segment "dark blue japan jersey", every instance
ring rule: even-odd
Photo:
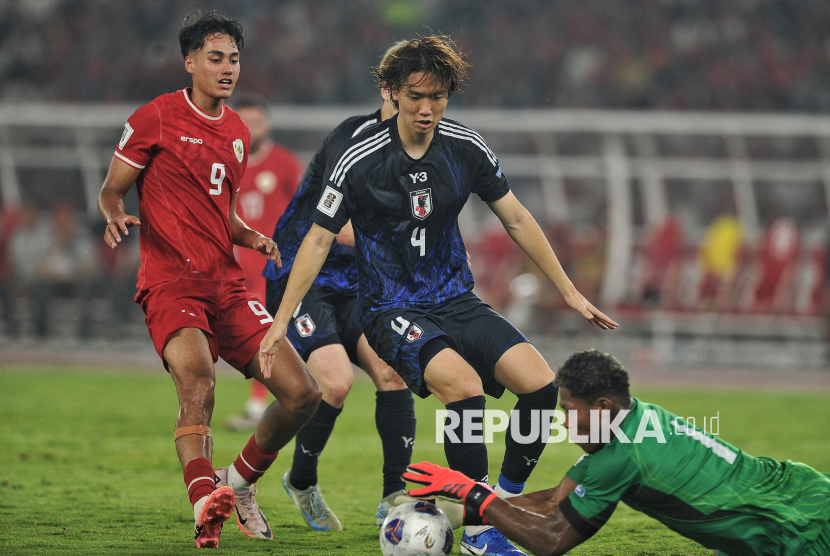
[[[268,261],[262,274],[267,279],[282,282],[283,289],[298,250],[312,223],[311,217],[314,212],[323,187],[325,169],[332,158],[338,155],[344,145],[354,136],[372,125],[381,121],[380,109],[371,115],[357,116],[345,120],[334,129],[324,141],[310,163],[293,198],[279,219],[272,237],[279,249],[283,266],[278,269],[273,261]],[[355,266],[354,248],[333,242],[327,259],[314,282],[318,286],[327,286],[339,292],[353,292],[357,283],[357,272]]]
[[[484,141],[475,131],[455,121],[443,119],[439,122],[427,151],[420,159],[414,160],[405,151],[399,139],[396,116],[362,132],[349,142],[337,159],[333,159],[326,171],[326,184],[313,217],[314,222],[336,234],[350,218],[354,229],[358,283],[358,301],[363,312],[389,308],[406,307],[430,309],[473,289],[473,276],[467,264],[466,251],[456,219],[472,191],[486,202],[497,201],[510,191],[496,158]]]

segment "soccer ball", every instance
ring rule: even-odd
[[[454,538],[451,522],[444,512],[431,503],[423,501],[414,501],[402,504],[389,513],[381,527],[379,536],[381,551],[384,556],[421,556],[444,555],[449,554],[453,546]]]

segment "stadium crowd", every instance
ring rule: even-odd
[[[737,314],[770,313],[797,315],[821,314],[827,301],[828,259],[824,243],[807,242],[795,222],[787,218],[774,219],[758,242],[747,241],[739,219],[723,214],[710,223],[703,238],[697,241],[679,218],[672,217],[652,230],[636,245],[627,294],[619,310],[662,309],[680,313],[714,311]],[[141,320],[141,312],[133,300],[138,263],[138,242],[126,239],[127,250],[111,250],[98,240],[96,227],[69,205],[61,203],[47,210],[32,204],[0,212],[0,338],[39,337],[70,335],[86,339],[103,334],[113,336],[131,332]],[[526,327],[554,333],[561,302],[544,284],[537,270],[501,229],[488,229],[468,245],[478,293],[499,311],[518,311],[527,296],[530,310]],[[604,233],[597,225],[579,228],[558,223],[545,230],[562,264],[581,291],[600,298],[606,255]]]
[[[386,46],[400,37],[435,30],[452,35],[475,66],[467,93],[458,97],[455,105],[498,107],[577,107],[821,112],[830,109],[830,84],[823,77],[830,69],[830,4],[813,0],[665,0],[661,1],[571,0],[500,0],[483,3],[473,0],[362,0],[347,3],[316,0],[290,0],[274,3],[243,0],[232,7],[247,29],[243,84],[275,103],[362,104],[375,93],[365,74]],[[184,85],[179,54],[170,40],[189,5],[155,0],[120,2],[45,0],[34,2],[20,0],[0,3],[0,100],[37,100],[85,102],[141,101]],[[200,4],[207,9],[220,5],[209,0]]]
[[[46,211],[31,203],[19,209],[5,209],[0,214],[0,316],[4,337],[14,339],[22,336],[43,338],[62,335],[67,327],[71,329],[71,335],[86,339],[102,335],[113,337],[124,332],[130,321],[140,317],[140,310],[131,300],[135,290],[135,278],[139,262],[137,241],[127,242],[127,249],[117,252],[106,248],[85,218],[69,205],[60,203]],[[71,306],[63,307],[57,300],[72,300]]]
[[[574,107],[827,112],[830,108],[830,82],[822,78],[830,69],[830,5],[814,1],[754,0],[731,1],[679,0],[617,2],[613,0],[544,2],[536,0],[477,2],[473,0],[361,0],[349,3],[289,0],[275,4],[246,0],[233,4],[247,31],[242,85],[275,103],[362,104],[377,94],[366,73],[386,46],[396,38],[435,30],[451,34],[475,66],[464,94],[453,97],[454,107]],[[650,230],[639,220],[637,244],[624,306],[688,311],[709,310],[817,315],[823,309],[828,272],[821,196],[799,203],[813,212],[803,215],[791,207],[797,196],[765,194],[761,187],[758,200],[766,236],[752,243],[718,219],[720,212],[733,212],[718,194],[671,201],[672,219]],[[187,85],[173,37],[188,6],[154,0],[120,3],[14,0],[0,4],[0,101],[103,102],[139,102]],[[54,299],[78,298],[77,335],[84,337],[106,320],[106,332],[118,331],[116,314],[141,317],[128,292],[134,292],[138,249],[115,256],[99,245],[97,229],[69,207],[23,191],[24,201],[37,203],[4,213],[0,230],[0,317],[2,336],[49,335],[61,327],[49,321]],[[606,254],[604,224],[593,217],[604,212],[604,195],[575,183],[568,185],[584,202],[572,200],[573,209],[590,214],[591,222],[555,223],[546,230],[568,273],[590,299],[600,295]],[[498,231],[470,246],[478,289],[497,309],[505,310],[524,295],[534,269]],[[713,147],[698,137],[693,144],[659,147],[680,156],[693,156]],[[748,140],[750,157],[802,157],[797,140],[787,153],[761,152]],[[547,312],[550,295],[543,288],[531,296],[535,312]],[[25,188],[45,186],[41,179],[23,177]],[[683,219],[683,202],[693,208],[695,223]],[[767,245],[786,247],[774,257]],[[203,2],[204,10],[218,6],[217,2]],[[779,235],[788,241],[769,243]]]

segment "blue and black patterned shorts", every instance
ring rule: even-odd
[[[356,294],[338,292],[328,287],[312,286],[302,301],[289,324],[286,337],[306,363],[314,350],[330,344],[342,344],[354,364],[358,365],[357,344],[362,332],[358,320],[357,299]],[[280,284],[269,280],[266,287],[266,309],[273,315],[278,308],[282,297],[283,289]]]
[[[361,318],[368,342],[380,358],[396,370],[413,392],[423,398],[429,397],[430,393],[423,379],[423,372],[419,359],[420,350],[433,338],[442,338],[460,354],[479,374],[486,394],[498,398],[503,394],[505,388],[494,379],[495,364],[505,352],[515,345],[529,341],[512,324],[471,292],[467,292],[439,307],[428,310],[399,308],[365,312]]]

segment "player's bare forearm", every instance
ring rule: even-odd
[[[498,216],[509,235],[514,241],[545,274],[564,296],[575,294],[576,290],[564,271],[548,241],[540,227],[533,217],[525,207],[521,205],[512,193],[508,193],[506,196],[490,205],[494,213]]]
[[[140,221],[137,217],[126,214],[123,199],[142,171],[133,167],[121,161],[117,157],[113,157],[106,177],[98,197],[98,211],[107,224],[104,236],[104,241],[114,249],[121,240],[121,234],[128,235],[131,227],[140,225]]]
[[[98,201],[98,207],[99,213],[106,222],[111,221],[113,214],[125,213],[125,207],[123,203],[123,197],[118,190],[109,186],[105,182],[99,194]]]
[[[600,311],[579,293],[564,271],[539,225],[525,207],[510,192],[502,198],[490,204],[490,207],[500,220],[511,237],[517,244],[554,284],[563,296],[568,305],[579,312],[590,322],[603,329],[616,329],[618,324]]]
[[[573,528],[558,508],[549,516],[539,514],[514,505],[508,500],[496,499],[485,508],[484,515],[487,523],[494,526],[509,539],[523,546],[537,556],[546,555],[554,556],[565,554],[571,549],[587,540]]]
[[[550,516],[558,505],[560,501],[558,496],[559,486],[552,488],[523,495],[510,498],[510,504],[519,508],[545,516]]]
[[[264,235],[252,229],[240,218],[235,210],[238,198],[238,192],[233,197],[229,214],[229,220],[231,231],[232,240],[235,245],[248,248],[253,248],[254,241],[261,237],[265,237]]]
[[[229,221],[231,229],[232,242],[236,245],[246,248],[254,249],[268,259],[275,262],[278,267],[282,266],[279,251],[275,242],[271,239],[259,232],[249,227],[237,214],[235,210],[238,195],[233,199],[229,216]]]
[[[334,238],[334,234],[314,223],[303,241],[296,255],[284,294],[271,326],[261,342],[259,358],[261,370],[266,379],[270,377],[276,355],[286,337],[288,323],[297,307],[305,296],[323,265],[325,261]]]
[[[275,321],[287,325],[296,309],[310,288],[327,258],[331,245],[334,240],[335,234],[316,224],[312,224],[311,228],[305,237],[297,253],[287,282],[286,289],[275,317]]]
[[[263,234],[250,228],[234,213],[232,213],[230,219],[232,240],[235,246],[236,245],[247,248],[253,248],[254,241],[261,237],[265,237]]]

